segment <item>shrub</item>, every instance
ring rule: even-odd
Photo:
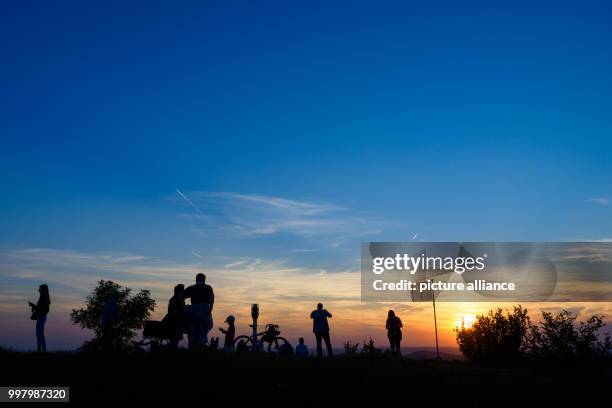
[[[361,354],[371,355],[383,353],[381,349],[376,348],[374,340],[371,337],[368,342],[364,341],[363,346],[361,352]]]
[[[357,343],[351,343],[351,342],[347,340],[344,344],[344,348],[346,356],[347,355],[356,355],[359,347],[359,344]]]
[[[510,361],[520,356],[525,346],[525,337],[529,328],[529,317],[527,311],[519,305],[514,307],[512,312],[504,311],[500,308],[495,311],[490,311],[486,314],[477,316],[475,321],[471,327],[467,327],[463,324],[455,330],[457,342],[461,351],[466,358],[473,361],[488,362]]]
[[[585,322],[576,323],[577,315],[565,310],[558,313],[542,312],[542,321],[538,324],[532,323],[526,309],[519,306],[514,307],[513,312],[497,310],[484,315],[478,315],[473,325],[469,328],[463,324],[455,330],[457,342],[462,353],[469,360],[480,362],[490,362],[515,361],[525,355],[539,359],[556,360],[591,360],[608,357],[612,348],[612,341],[609,334],[599,334],[604,325],[604,316],[592,315]]]
[[[548,312],[542,312],[543,321],[539,325],[531,324],[527,340],[529,353],[542,358],[563,360],[572,359],[586,360],[608,356],[612,347],[612,342],[609,334],[599,335],[599,331],[606,325],[603,320],[604,316],[593,315],[583,322],[576,324],[577,315],[564,310],[556,314]]]
[[[132,349],[136,345],[132,339],[136,336],[136,330],[141,329],[155,307],[155,301],[151,298],[149,290],[142,290],[132,296],[131,289],[120,285],[112,281],[100,280],[86,300],[86,308],[73,309],[70,316],[73,324],[78,325],[82,328],[93,330],[95,335],[93,339],[85,342],[80,349],[85,350],[97,349],[101,346],[103,332],[100,322],[105,303],[111,296],[115,296],[117,302],[118,316],[113,328],[113,347],[120,349]]]

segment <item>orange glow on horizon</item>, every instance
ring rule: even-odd
[[[229,314],[236,316],[237,334],[250,334],[250,309],[252,302],[260,305],[259,324],[274,323],[279,324],[283,336],[293,343],[303,336],[310,347],[314,344],[310,314],[319,301],[334,315],[330,322],[333,347],[342,347],[344,342],[360,343],[372,338],[380,348],[388,346],[385,324],[388,311],[393,309],[404,324],[402,347],[435,347],[433,306],[430,302],[395,302],[383,303],[361,302],[360,272],[356,271],[329,273],[291,268],[281,263],[261,263],[247,267],[208,268],[202,265],[171,265],[123,266],[123,279],[113,279],[118,283],[134,290],[149,289],[157,304],[151,319],[159,320],[165,315],[174,285],[178,283],[191,284],[197,272],[205,272],[207,281],[215,290],[216,300],[213,313],[214,327],[211,336],[221,335],[218,329]],[[49,349],[75,349],[90,333],[72,325],[69,318],[70,309],[84,306],[85,299],[99,279],[109,279],[104,274],[107,267],[119,268],[115,265],[100,264],[99,272],[86,276],[76,272],[43,273],[51,291],[52,304],[46,327]],[[35,341],[33,324],[28,319],[27,301],[35,300],[37,288],[28,286],[0,292],[0,344],[20,348],[31,348]],[[463,320],[467,327],[474,323],[475,316],[497,308],[510,309],[515,303],[436,302],[439,346],[457,348],[454,330]],[[565,308],[580,314],[579,320],[594,313],[610,316],[612,312],[612,303],[531,303],[522,305],[528,308],[533,321],[539,321],[541,309],[555,312]],[[67,261],[64,253],[47,260],[62,265]]]

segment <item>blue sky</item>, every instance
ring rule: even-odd
[[[361,240],[434,240],[561,240],[610,238],[612,162],[610,4],[606,2],[480,2],[427,4],[406,2],[287,4],[283,2],[199,2],[182,6],[131,2],[108,7],[62,2],[36,3],[4,2],[0,28],[4,63],[0,65],[2,142],[0,219],[2,248],[48,248],[135,253],[189,261],[196,254],[266,255],[338,270],[352,267]],[[240,213],[263,218],[260,234],[228,229]],[[197,202],[199,213],[177,194],[176,188]],[[313,214],[302,214],[300,205],[320,206]],[[271,203],[274,199],[287,200],[280,214]],[[294,223],[292,227],[269,228],[277,223]],[[342,226],[328,226],[335,218]]]

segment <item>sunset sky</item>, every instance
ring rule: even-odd
[[[361,2],[197,2],[180,8],[153,2],[97,6],[74,3],[13,1],[0,5],[0,93],[3,103],[0,114],[0,344],[21,349],[34,349],[35,337],[27,302],[36,300],[38,284],[49,283],[52,303],[46,331],[50,349],[73,349],[90,335],[69,324],[69,309],[81,306],[98,279],[113,279],[134,289],[150,289],[158,303],[154,317],[161,318],[175,283],[191,284],[197,272],[205,272],[218,297],[213,319],[219,327],[227,314],[236,314],[239,334],[247,331],[250,303],[260,303],[261,323],[276,322],[292,341],[303,335],[312,346],[310,312],[321,300],[332,314],[332,338],[337,348],[344,340],[361,341],[370,337],[384,344],[386,310],[394,308],[405,323],[404,346],[432,347],[434,342],[432,309],[429,303],[378,304],[360,302],[360,242],[373,241],[555,241],[612,240],[612,99],[611,2],[513,2],[494,9],[486,2]],[[452,329],[459,320],[498,305],[481,303],[442,303],[438,305],[441,345],[455,346]],[[532,310],[569,308],[582,314],[612,312],[610,303],[526,304]]]

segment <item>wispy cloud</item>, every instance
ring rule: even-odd
[[[280,197],[252,194],[245,194],[229,192],[189,192],[189,197],[177,190],[180,196],[193,208],[197,210],[198,214],[181,214],[182,217],[191,218],[197,225],[195,229],[204,233],[211,232],[218,234],[261,237],[285,233],[300,236],[352,236],[368,231],[381,231],[372,227],[382,224],[367,218],[365,214],[342,206],[327,202],[289,199]]]
[[[590,198],[585,201],[588,202],[606,206],[608,206],[612,204],[612,200],[611,198],[603,197],[600,197],[596,198]]]
[[[290,252],[295,253],[306,253],[317,252],[321,250],[320,248],[295,248],[290,250]]]
[[[224,268],[229,269],[240,267],[245,265],[249,262],[246,260],[240,260],[232,262],[224,265]]]

